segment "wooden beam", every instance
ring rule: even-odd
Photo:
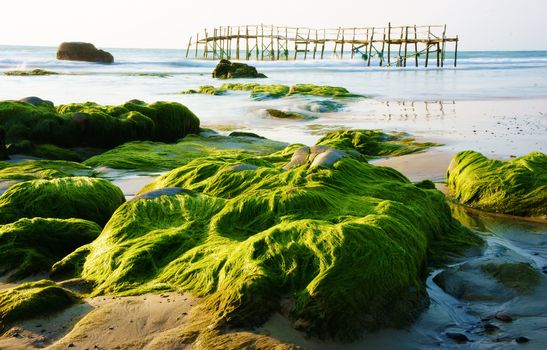
[[[458,36],[456,36],[455,48],[454,63],[454,67],[457,67],[457,62],[458,46]]]
[[[387,41],[388,49],[388,66],[391,66],[390,55],[391,57],[391,24],[389,21],[388,26],[388,43]]]
[[[414,25],[414,29],[415,45],[414,52],[415,50],[415,64],[417,68],[419,65],[419,55],[418,51],[417,34],[417,30],[416,25]]]

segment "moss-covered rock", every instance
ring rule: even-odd
[[[307,95],[329,97],[362,97],[359,95],[351,94],[348,90],[342,87],[328,86],[324,86],[309,84],[296,84],[289,89],[289,95],[295,95],[293,94],[303,95]]]
[[[27,319],[49,314],[63,310],[78,301],[78,297],[69,291],[50,281],[44,280],[35,282],[25,283],[16,287],[7,289],[0,290],[0,326],[4,327],[14,322]]]
[[[16,163],[0,162],[0,180],[23,180],[48,179],[76,176],[89,176],[93,175],[93,169],[80,163],[66,161],[32,160],[21,162]]]
[[[521,293],[526,293],[531,291],[538,283],[540,279],[540,275],[530,264],[522,262],[516,263],[507,263],[497,264],[493,263],[482,265],[481,267],[483,271],[489,274],[506,287],[511,288]]]
[[[527,155],[507,161],[492,160],[475,151],[464,151],[457,154],[452,160],[447,171],[447,183],[449,192],[453,199],[468,206],[484,210],[522,216],[547,216],[547,156],[540,152],[533,152]]]
[[[120,189],[104,179],[81,177],[69,177],[48,180],[34,180],[18,183],[12,186],[0,196],[0,224],[10,223],[22,218],[42,217],[47,218],[78,218],[93,221],[103,226],[113,213],[125,200],[124,196]]]
[[[52,75],[56,75],[60,73],[49,71],[41,69],[34,69],[32,70],[26,70],[28,71],[22,70],[16,70],[8,71],[4,72],[5,75],[12,76],[35,76]]]
[[[261,84],[255,83],[244,83],[246,84],[240,83],[225,83],[220,86],[221,89],[237,91],[251,91],[256,87],[260,85]]]
[[[104,153],[87,159],[84,164],[95,167],[106,166],[111,168],[146,171],[157,171],[175,168],[186,164],[192,160],[197,158],[224,154],[233,155],[249,153],[258,154],[268,154],[279,150],[285,147],[285,143],[270,140],[263,138],[251,138],[247,135],[222,136],[218,135],[206,137],[195,135],[190,135],[174,144],[159,143],[139,141],[127,143]]]
[[[329,132],[322,138],[318,142],[318,144],[344,150],[355,150],[363,155],[371,157],[380,156],[398,156],[421,151],[434,146],[439,146],[439,144],[428,142],[417,142],[404,133],[397,133],[387,134],[379,130],[358,130],[337,130]]]
[[[224,59],[219,62],[215,68],[212,73],[213,78],[225,79],[242,78],[267,78],[264,74],[257,72],[256,68],[243,63],[233,63]]]
[[[10,224],[0,226],[0,275],[10,274],[10,280],[20,279],[40,273],[49,273],[51,266],[56,262],[72,252],[77,248],[94,240],[100,234],[101,229],[96,223],[79,219],[50,219],[38,218],[28,219],[24,218]]]
[[[203,85],[205,86],[200,86],[198,90],[194,90],[192,89],[181,92],[183,94],[200,94],[219,95],[224,95],[227,91],[228,90],[221,87],[219,88],[215,88],[214,86],[208,85]]]
[[[149,104],[136,100],[132,100],[120,106],[103,106],[92,102],[63,105],[56,107],[46,103],[39,103],[35,104],[19,101],[0,101],[0,125],[6,132],[6,143],[10,152],[33,152],[35,144],[50,144],[64,148],[85,146],[90,147],[109,148],[133,140],[152,140],[166,142],[173,142],[187,135],[199,131],[199,119],[183,105],[173,102],[157,102]]]
[[[332,112],[336,112],[341,110],[345,108],[345,105],[339,102],[331,100],[320,100],[318,101],[312,101],[306,104],[305,108],[309,111],[319,113]]]
[[[324,146],[311,147],[292,146],[266,157],[246,156],[201,158],[165,174],[145,189],[143,194],[121,206],[96,240],[65,259],[62,264],[66,266],[84,264],[80,276],[95,284],[94,293],[136,293],[167,288],[190,291],[203,298],[202,305],[215,314],[217,326],[227,322],[233,325],[250,325],[264,320],[275,310],[285,311],[300,329],[325,337],[352,338],[363,328],[404,325],[411,321],[427,303],[424,280],[426,263],[430,257],[460,251],[479,241],[453,219],[442,194],[435,190],[419,189],[394,169],[372,166],[352,152],[334,150]],[[437,246],[450,247],[448,242],[457,242],[450,251],[437,251]]]
[[[277,84],[275,85],[258,85],[252,88],[251,93],[251,98],[257,100],[274,99],[283,97],[288,95],[289,91],[289,86]]]
[[[287,111],[283,111],[275,109],[266,109],[266,111],[271,117],[276,118],[284,119],[301,120],[310,120],[317,119],[316,117],[296,112]]]
[[[89,62],[110,63],[114,63],[114,58],[112,54],[106,51],[98,49],[91,43],[79,42],[64,42],[59,45],[57,51],[56,56],[58,60],[84,61]]]

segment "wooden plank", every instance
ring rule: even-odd
[[[408,27],[405,27],[405,36],[404,53],[404,62],[403,66],[406,67],[407,65],[407,55],[408,37]]]
[[[391,46],[391,24],[389,21],[388,26],[388,43],[387,41],[388,49],[388,66],[391,66]]]
[[[185,57],[188,58],[190,47],[192,44],[192,35],[190,38],[187,46],[186,53]],[[196,43],[197,45],[197,40]]]
[[[457,62],[458,46],[458,40],[456,40],[455,44],[455,48],[454,63],[454,67],[457,67]],[[458,39],[458,36],[456,36],[456,39]]]
[[[239,25],[237,31],[236,48],[236,60],[240,60],[240,27]]]
[[[373,47],[373,41],[375,29],[373,26],[370,40],[370,44],[368,54],[368,61],[367,65],[370,66],[371,62],[372,51]]]
[[[417,34],[417,30],[416,25],[414,25],[414,29],[415,45],[414,52],[415,50],[415,64],[417,68],[419,65],[419,56],[418,51]]]

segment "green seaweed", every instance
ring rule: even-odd
[[[218,135],[207,137],[195,135],[190,135],[174,144],[169,144],[139,141],[127,143],[111,150],[86,160],[84,164],[94,167],[105,166],[112,168],[145,171],[157,171],[171,169],[184,165],[196,158],[226,154],[235,155],[241,153],[267,154],[284,148],[287,144],[265,139],[251,138],[243,136],[222,136]]]
[[[87,147],[110,148],[132,140],[149,140],[167,142],[173,142],[189,134],[199,132],[199,119],[189,110],[184,106],[175,102],[157,102],[149,104],[137,100],[133,100],[119,106],[103,106],[92,102],[63,105],[55,107],[46,103],[34,105],[30,103],[19,101],[0,101],[0,125],[6,132],[5,142],[10,153],[21,152],[33,153],[35,144],[49,144],[64,148],[73,147]]]
[[[96,223],[79,219],[50,219],[38,218],[28,219],[24,218],[10,224],[0,226],[0,275],[9,274],[9,280],[15,280],[42,273],[48,273],[52,265],[79,247],[92,241],[100,234],[101,229]]]
[[[4,74],[10,76],[35,76],[54,75],[58,75],[59,73],[51,71],[49,71],[41,69],[32,69],[34,70],[29,70],[27,71],[23,70],[19,70],[5,71]]]
[[[465,205],[487,211],[523,216],[547,216],[547,155],[537,151],[524,156],[507,161],[492,160],[475,151],[464,151],[457,154],[452,160],[447,171],[447,183],[450,196],[455,200]]]
[[[441,146],[439,144],[428,142],[417,142],[404,133],[397,133],[387,134],[379,130],[358,130],[337,130],[328,132],[325,136],[318,141],[318,144],[344,150],[355,150],[364,155],[369,157],[386,156],[398,156],[421,151],[436,146]]]
[[[481,269],[485,272],[489,274],[506,287],[514,289],[521,293],[528,293],[537,285],[540,279],[540,275],[530,264],[522,262],[517,263],[509,263],[497,264],[493,263],[481,265]]]
[[[5,327],[14,322],[49,314],[60,311],[76,303],[79,299],[76,295],[52,282],[47,280],[41,280],[41,281],[25,283],[13,288],[0,290],[0,326]]]
[[[215,88],[214,86],[208,85],[203,85],[205,86],[200,86],[198,90],[187,90],[180,93],[183,94],[200,94],[219,95],[223,95],[225,94],[227,90],[221,87],[219,88]]]
[[[359,95],[352,94],[346,89],[342,87],[328,86],[324,86],[309,84],[297,84],[293,86],[292,85],[288,93],[290,95],[296,95],[294,94],[303,95],[307,95],[329,97],[343,98],[348,97],[363,97]]]
[[[124,196],[121,190],[107,180],[85,177],[67,177],[47,180],[32,180],[14,184],[0,196],[0,224],[10,223],[22,218],[42,217],[47,218],[78,218],[93,221],[102,226],[106,223],[112,214],[125,200]]]
[[[316,117],[296,112],[287,111],[283,111],[275,109],[266,109],[266,111],[271,117],[283,119],[304,120],[308,120],[317,119]]]
[[[79,163],[67,161],[49,160],[29,160],[22,162],[14,163],[0,162],[0,180],[24,180],[47,179],[75,176],[93,176],[93,170],[89,167]]]
[[[252,88],[251,93],[251,98],[256,100],[275,99],[287,96],[289,92],[289,86],[277,84],[278,85],[258,85]]]
[[[225,83],[220,86],[221,89],[237,91],[251,91],[256,87],[261,85],[257,83],[256,83]]]
[[[451,246],[437,242],[457,242],[458,251],[477,244],[479,240],[452,218],[443,194],[435,190],[418,188],[394,169],[371,165],[347,152],[320,146],[310,148],[295,145],[264,157],[246,155],[199,158],[162,176],[141,191],[139,195],[119,208],[96,240],[65,259],[61,266],[82,266],[80,277],[95,284],[94,295],[106,293],[129,294],[165,289],[188,290],[202,298],[202,307],[214,314],[215,324],[252,325],[264,321],[274,310],[281,310],[282,299],[285,310],[299,329],[324,337],[353,338],[363,329],[406,325],[414,319],[427,303],[424,280],[426,263],[430,257],[451,254],[434,248]]]

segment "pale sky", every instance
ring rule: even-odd
[[[89,41],[100,47],[185,48],[190,35],[207,27],[264,23],[277,25],[304,26],[317,28],[385,26],[390,21],[395,25],[448,24],[448,36],[460,35],[461,50],[547,50],[547,0],[460,0],[456,1],[436,0],[374,0],[285,0],[263,1],[239,0],[206,1],[142,0],[98,0],[88,1],[66,0],[8,0],[0,3],[0,44],[56,46],[63,41]]]

